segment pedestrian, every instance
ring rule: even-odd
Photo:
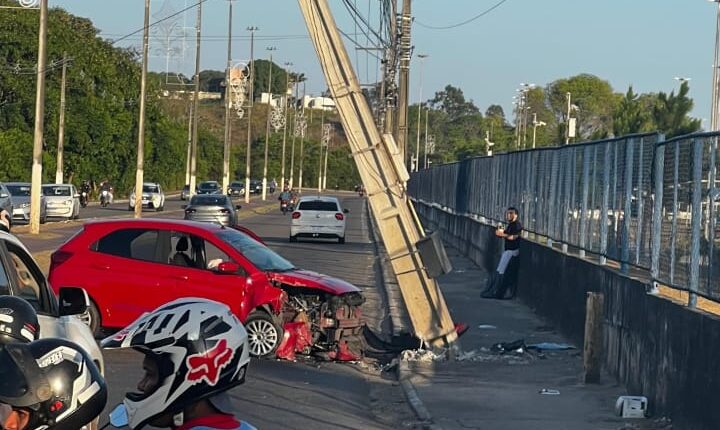
[[[107,388],[104,380],[95,364],[82,347],[64,339],[46,338],[27,343],[7,343],[0,350],[0,422],[3,430],[77,430],[90,423],[99,416],[105,406],[107,398]]]
[[[11,216],[7,210],[2,209],[1,211],[0,209],[0,231],[8,232],[9,234],[11,227]]]
[[[141,394],[127,393],[123,401],[129,427],[133,430],[139,429],[147,425],[178,430],[210,430],[214,429],[231,430],[255,430],[252,426],[237,419],[227,391],[244,382],[249,359],[249,349],[247,332],[237,318],[226,305],[211,300],[196,298],[182,298],[166,304],[143,316],[115,335],[104,339],[101,344],[103,348],[133,348],[144,355],[142,366],[144,374],[137,387]]]
[[[522,225],[518,219],[519,214],[517,209],[513,207],[509,207],[505,213],[505,218],[508,224],[505,228],[499,226],[496,230],[495,235],[504,240],[504,249],[495,272],[491,276],[487,286],[481,295],[484,298],[493,298],[504,299],[509,284],[516,285],[516,279],[507,279],[506,272],[511,262],[516,263],[514,259],[518,257],[520,252],[519,248],[521,239]],[[511,298],[515,293],[515,288],[511,288]]]
[[[275,191],[277,187],[277,182],[275,178],[273,178],[270,184],[270,194],[273,195],[274,195]]]

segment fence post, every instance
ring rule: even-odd
[[[602,203],[601,206],[601,214],[599,215],[600,225],[600,264],[604,266],[607,262],[608,227],[609,195],[610,197],[610,171],[611,141],[605,143],[604,160]]]
[[[665,147],[664,140],[664,135],[660,134],[655,148],[653,173],[654,175],[654,203],[652,217],[651,269],[651,276],[653,281],[659,279],[660,250],[661,246],[663,200],[664,170]]]
[[[642,238],[644,215],[643,177],[644,159],[644,137],[639,138],[639,150],[637,176],[637,215],[637,222],[635,246],[635,264],[638,265],[640,261]]]
[[[556,202],[557,196],[557,190],[559,163],[560,153],[556,150],[552,152],[551,165],[552,167],[550,179],[550,193],[548,201],[549,205],[547,233],[549,238],[548,245],[552,247],[553,240],[556,236],[556,222],[558,215],[558,210]]]
[[[590,156],[590,147],[585,145],[583,152],[582,194],[582,198],[580,216],[580,234],[579,243],[580,249],[579,254],[580,258],[584,258],[585,256],[587,232],[587,224],[588,220],[587,216],[588,206],[589,184]]]
[[[676,265],[675,263],[677,240],[677,229],[678,211],[679,207],[678,202],[678,186],[679,184],[680,142],[675,140],[674,162],[673,171],[673,205],[671,229],[670,270],[670,283],[674,285],[674,278]]]
[[[625,172],[624,176],[625,192],[623,208],[623,218],[621,244],[621,273],[627,273],[629,269],[629,245],[630,223],[632,216],[632,211],[633,161],[634,139],[625,140]]]
[[[691,248],[690,271],[689,289],[690,291],[688,305],[691,308],[695,308],[697,304],[697,295],[699,284],[700,244],[702,212],[702,166],[703,144],[702,140],[695,138],[693,142],[693,180],[692,203],[692,229]]]
[[[707,292],[710,292],[713,281],[714,261],[714,250],[716,219],[715,221],[716,213],[715,203],[718,197],[718,190],[716,187],[717,174],[716,167],[717,147],[718,143],[718,136],[713,136],[710,149],[710,166],[708,185],[708,201],[709,215],[706,224],[709,224],[709,232],[706,237],[708,241],[708,272],[706,285],[707,287]]]

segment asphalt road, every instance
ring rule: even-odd
[[[247,383],[231,391],[239,416],[261,429],[377,429],[420,428],[406,402],[403,394],[393,374],[381,373],[374,364],[321,363],[309,360],[293,362],[271,360],[253,360],[248,375]],[[370,238],[364,200],[348,193],[340,196],[344,206],[349,209],[346,244],[342,245],[332,241],[288,243],[290,215],[282,215],[272,196],[265,202],[254,199],[240,211],[242,223],[260,235],[271,247],[298,266],[343,278],[363,289],[367,299],[363,311],[369,326],[379,330],[387,318],[383,295],[377,288],[375,261],[375,248]],[[131,351],[105,351],[106,376],[110,392],[107,412],[122,399],[125,392],[133,391],[140,378],[141,357],[136,353]],[[39,236],[23,233],[21,226],[16,232],[33,252],[47,251],[55,248],[81,228],[81,221],[46,225]],[[131,217],[132,213],[127,210],[127,203],[118,203],[109,208],[87,207],[81,213],[81,218]],[[146,211],[144,216],[153,217],[182,218],[182,201],[175,197],[167,200],[165,212]]]

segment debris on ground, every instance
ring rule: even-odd
[[[444,351],[440,353],[436,353],[432,351],[420,348],[413,350],[406,350],[401,353],[401,361],[424,362],[437,362],[446,360],[446,355]]]
[[[560,395],[560,391],[555,389],[550,389],[544,388],[540,390],[539,389],[539,394],[544,395]]]
[[[562,343],[547,342],[538,343],[527,345],[527,349],[536,349],[542,351],[558,351],[576,349],[573,345]]]
[[[478,326],[478,329],[497,329],[497,327],[493,325],[487,324],[482,324]]]

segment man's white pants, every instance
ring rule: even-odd
[[[503,275],[507,268],[512,257],[516,257],[519,256],[519,250],[505,250],[502,255],[499,263],[496,270],[501,275]]]

